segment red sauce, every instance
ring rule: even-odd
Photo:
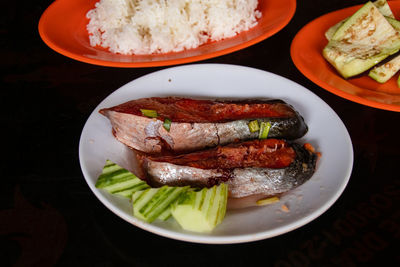
[[[269,118],[284,118],[296,116],[296,112],[287,104],[280,100],[267,100],[225,101],[197,100],[185,98],[173,97],[167,97],[163,98],[157,97],[152,98],[145,98],[130,101],[117,106],[99,111],[103,114],[105,110],[110,110],[139,116],[143,116],[141,109],[157,110],[158,119],[162,120],[168,118],[175,122],[199,123],[210,122],[223,122],[244,119]]]
[[[294,160],[296,156],[294,149],[287,144],[284,140],[272,139],[266,139],[262,140],[256,140],[224,146],[220,146],[212,149],[175,156],[171,156],[149,157],[150,160],[161,162],[166,162],[174,164],[204,169],[227,169],[251,167],[270,168],[284,168],[289,166]]]

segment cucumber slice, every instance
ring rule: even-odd
[[[109,160],[107,160],[104,166],[101,174],[95,184],[96,188],[101,188],[112,194],[117,194],[126,197],[130,198],[133,192],[151,187],[142,180],[137,177],[132,173]]]
[[[143,191],[137,192],[132,195],[133,210],[134,216],[140,219],[150,223],[157,219],[161,215],[161,219],[165,220],[169,217],[168,210],[173,203],[179,198],[181,194],[185,192],[190,187],[176,187],[164,186],[159,188],[150,188]]]
[[[378,0],[372,3],[377,7],[377,8],[382,15],[383,15],[388,19],[392,18],[393,19],[395,18],[391,9],[386,0]],[[325,33],[325,38],[326,36],[327,40],[331,40],[332,37],[339,28],[346,22],[348,18],[346,18],[336,24],[328,29]]]
[[[163,221],[164,221],[168,220],[171,216],[172,215],[171,211],[171,207],[168,207],[165,211],[160,214],[157,219],[159,219]]]
[[[171,211],[174,218],[181,226],[185,230],[196,232],[211,232],[216,226],[222,222],[226,212],[227,198],[228,194],[227,185],[223,184],[210,188],[204,188],[199,191],[189,191],[184,194],[184,196],[180,198],[178,202],[172,206]]]
[[[344,78],[348,78],[359,74],[369,69],[390,55],[396,53],[400,48],[400,35],[390,24],[386,19],[372,3],[368,2],[341,25],[332,37],[330,41],[323,51],[323,55],[327,61],[331,63]]]

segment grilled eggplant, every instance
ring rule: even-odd
[[[373,3],[368,2],[360,9],[343,23],[336,31],[331,38],[328,44],[323,50],[323,55],[327,61],[333,65],[336,69],[345,79],[359,74],[367,70],[391,55],[400,50],[400,35],[387,20]]]
[[[201,151],[173,156],[153,156],[145,154],[137,154],[144,173],[144,178],[153,186],[160,186],[164,185],[179,186],[209,187],[222,182],[228,184],[229,198],[241,198],[256,195],[270,196],[286,192],[302,184],[312,176],[316,168],[317,155],[311,145],[302,146],[296,143],[289,143],[283,140],[275,139],[266,139],[262,140],[253,140],[240,143],[231,144]]]
[[[295,139],[301,137],[307,132],[308,128],[300,114],[289,105],[281,100],[257,100],[235,101],[203,100],[175,97],[153,97],[133,100],[117,106],[100,110],[100,112],[110,120],[114,135],[119,141],[136,150],[148,153],[158,153],[167,151],[174,152],[187,152],[239,141],[258,138],[258,132],[252,132],[248,125],[250,121],[269,122],[271,126],[268,137],[275,138]]]
[[[372,3],[377,7],[377,8],[382,15],[384,15],[387,20],[394,26],[392,23],[393,22],[395,17],[386,0],[378,0]],[[337,30],[346,22],[348,18],[346,18],[336,24],[328,29],[325,34],[325,36],[327,40],[331,40],[331,39]]]

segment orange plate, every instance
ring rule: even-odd
[[[114,54],[100,47],[90,47],[88,35],[86,30],[86,26],[89,21],[86,17],[86,13],[93,8],[95,4],[98,0],[57,0],[46,9],[41,17],[38,28],[41,37],[48,46],[61,54],[76,60],[97,65],[116,67],[150,67],[180,64],[202,60],[226,54],[245,48],[261,41],[273,35],[286,26],[293,16],[296,8],[296,0],[282,0],[278,1],[270,0],[260,0],[259,9],[262,13],[262,17],[257,25],[253,28],[234,37],[220,41],[207,43],[197,48],[175,53],[144,55],[129,55]]]
[[[397,75],[384,84],[381,84],[371,79],[365,74],[347,80],[341,77],[337,72],[322,56],[322,51],[328,42],[324,35],[327,30],[332,26],[343,19],[350,16],[358,10],[363,5],[359,5],[333,12],[322,16],[314,20],[301,29],[295,37],[291,45],[291,56],[293,61],[296,66],[307,78],[328,91],[346,99],[365,105],[381,109],[396,111],[400,112],[400,88],[397,87]],[[400,1],[394,1],[388,3],[397,19],[400,9]]]

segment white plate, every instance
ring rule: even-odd
[[[353,165],[353,150],[351,140],[346,128],[338,116],[324,101],[305,88],[289,80],[271,73],[251,68],[232,65],[214,64],[196,64],[165,69],[139,78],[123,86],[108,96],[92,113],[86,123],[81,136],[79,148],[80,163],[85,178],[90,188],[101,202],[118,216],[138,227],[159,235],[175,239],[200,243],[237,243],[253,241],[268,238],[282,234],[302,226],[316,218],[328,209],[339,197],[348,183]],[[163,222],[145,223],[133,217],[129,201],[109,194],[94,187],[94,185],[107,158],[131,170],[134,164],[131,151],[113,137],[108,119],[98,113],[99,109],[116,105],[136,98],[170,95],[209,98],[250,98],[265,97],[282,99],[293,106],[301,113],[309,127],[309,131],[299,142],[309,142],[323,155],[318,162],[316,171],[309,181],[285,195],[280,202],[268,206],[247,208],[238,210],[229,210],[224,220],[211,234],[196,234],[181,229],[173,219]],[[283,204],[289,208],[289,212],[284,212],[281,208]]]

